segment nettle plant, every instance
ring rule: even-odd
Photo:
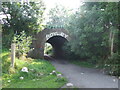
[[[19,58],[24,55],[25,55],[29,52],[31,43],[32,43],[32,37],[31,36],[27,36],[25,32],[23,31],[21,32],[19,33],[21,34],[15,34],[14,36],[13,43],[17,44],[16,45],[16,56]]]

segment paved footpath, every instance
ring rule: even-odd
[[[118,79],[116,77],[103,74],[101,70],[90,68],[85,68],[72,64],[71,64],[66,61],[54,60],[50,62],[55,66],[57,71],[61,72],[63,75],[63,76],[67,78],[69,83],[72,83],[75,87],[82,88],[118,88]]]

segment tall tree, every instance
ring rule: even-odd
[[[81,37],[82,39],[82,34],[86,33],[85,34],[85,37],[83,37],[84,39],[90,35],[91,35],[89,39],[86,41],[89,41],[96,44],[100,45],[100,44],[98,44],[101,39],[101,46],[102,44],[103,46],[106,42],[107,45],[105,45],[106,49],[108,48],[108,42],[107,44],[108,37],[110,40],[109,39],[110,43],[110,47],[111,47],[109,51],[112,52],[113,50],[113,44],[114,38],[114,34],[118,32],[118,19],[117,21],[118,15],[118,10],[117,12],[118,7],[118,3],[85,3],[81,11],[82,12],[77,12],[76,15],[74,15],[68,27],[68,30],[72,30],[71,33],[73,33],[77,36],[78,35],[80,35],[79,38]],[[98,43],[94,42],[96,38],[97,42]],[[79,32],[79,34],[76,34],[76,32]],[[89,40],[92,39],[91,41]],[[115,11],[114,9],[115,7]],[[92,38],[93,36],[93,40]],[[98,41],[97,39],[98,37]],[[106,35],[108,36],[105,36]]]
[[[15,31],[19,32],[18,33],[24,30],[25,32],[30,33],[34,31],[39,31],[40,29],[43,17],[43,13],[45,8],[43,2],[42,4],[42,0],[40,3],[31,2],[29,3],[23,2],[25,3],[15,2],[12,3],[8,2],[3,2],[2,5],[2,10],[4,14],[4,16],[5,14],[7,18],[3,19],[4,23],[3,28],[3,33],[9,33],[11,31],[17,32]]]
[[[49,21],[47,23],[48,26],[55,27],[64,27],[67,22],[68,22],[68,18],[71,14],[71,10],[68,9],[61,5],[56,5],[55,7],[50,10],[48,15],[49,19]]]
[[[11,2],[13,3],[9,2],[2,2],[2,11],[6,17],[7,18],[3,18],[3,20],[4,24],[2,25],[3,31],[2,30],[3,40],[3,44],[8,45],[10,46],[11,40],[12,40],[15,33],[20,34],[20,32],[25,31],[26,34],[29,35],[30,35],[37,32],[41,31],[42,29],[43,14],[45,9],[44,3],[41,0],[39,3],[31,2],[27,3],[29,2]]]
[[[69,23],[67,26],[67,28],[74,37],[71,42],[73,43],[69,43],[69,47],[70,47],[72,52],[73,52],[78,56],[82,58],[87,58],[93,63],[102,62],[106,63],[110,65],[110,70],[113,72],[118,73],[116,72],[120,69],[117,69],[118,63],[118,58],[117,54],[118,50],[117,51],[118,41],[118,31],[119,27],[118,18],[119,17],[118,10],[118,3],[116,2],[104,2],[106,3],[100,2],[88,2],[84,3],[80,10],[79,8],[75,15],[74,13]],[[113,67],[114,69],[114,70],[112,69]]]

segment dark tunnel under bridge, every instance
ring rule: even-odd
[[[65,37],[58,36],[54,36],[52,37],[48,40],[46,42],[51,44],[53,48],[53,53],[52,57],[61,59],[64,58],[65,58],[65,52],[64,47],[63,49],[64,44],[68,42],[67,39],[63,38]]]

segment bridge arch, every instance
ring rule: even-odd
[[[32,45],[33,50],[31,50],[28,54],[29,57],[36,58],[36,59],[40,58],[44,58],[44,50],[45,44],[46,42],[51,44],[53,47],[54,53],[54,57],[60,57],[58,58],[63,57],[64,53],[64,50],[63,52],[62,48],[65,42],[71,41],[70,40],[70,36],[67,30],[63,29],[44,29],[44,30],[40,32],[34,36],[35,40],[33,40]]]

